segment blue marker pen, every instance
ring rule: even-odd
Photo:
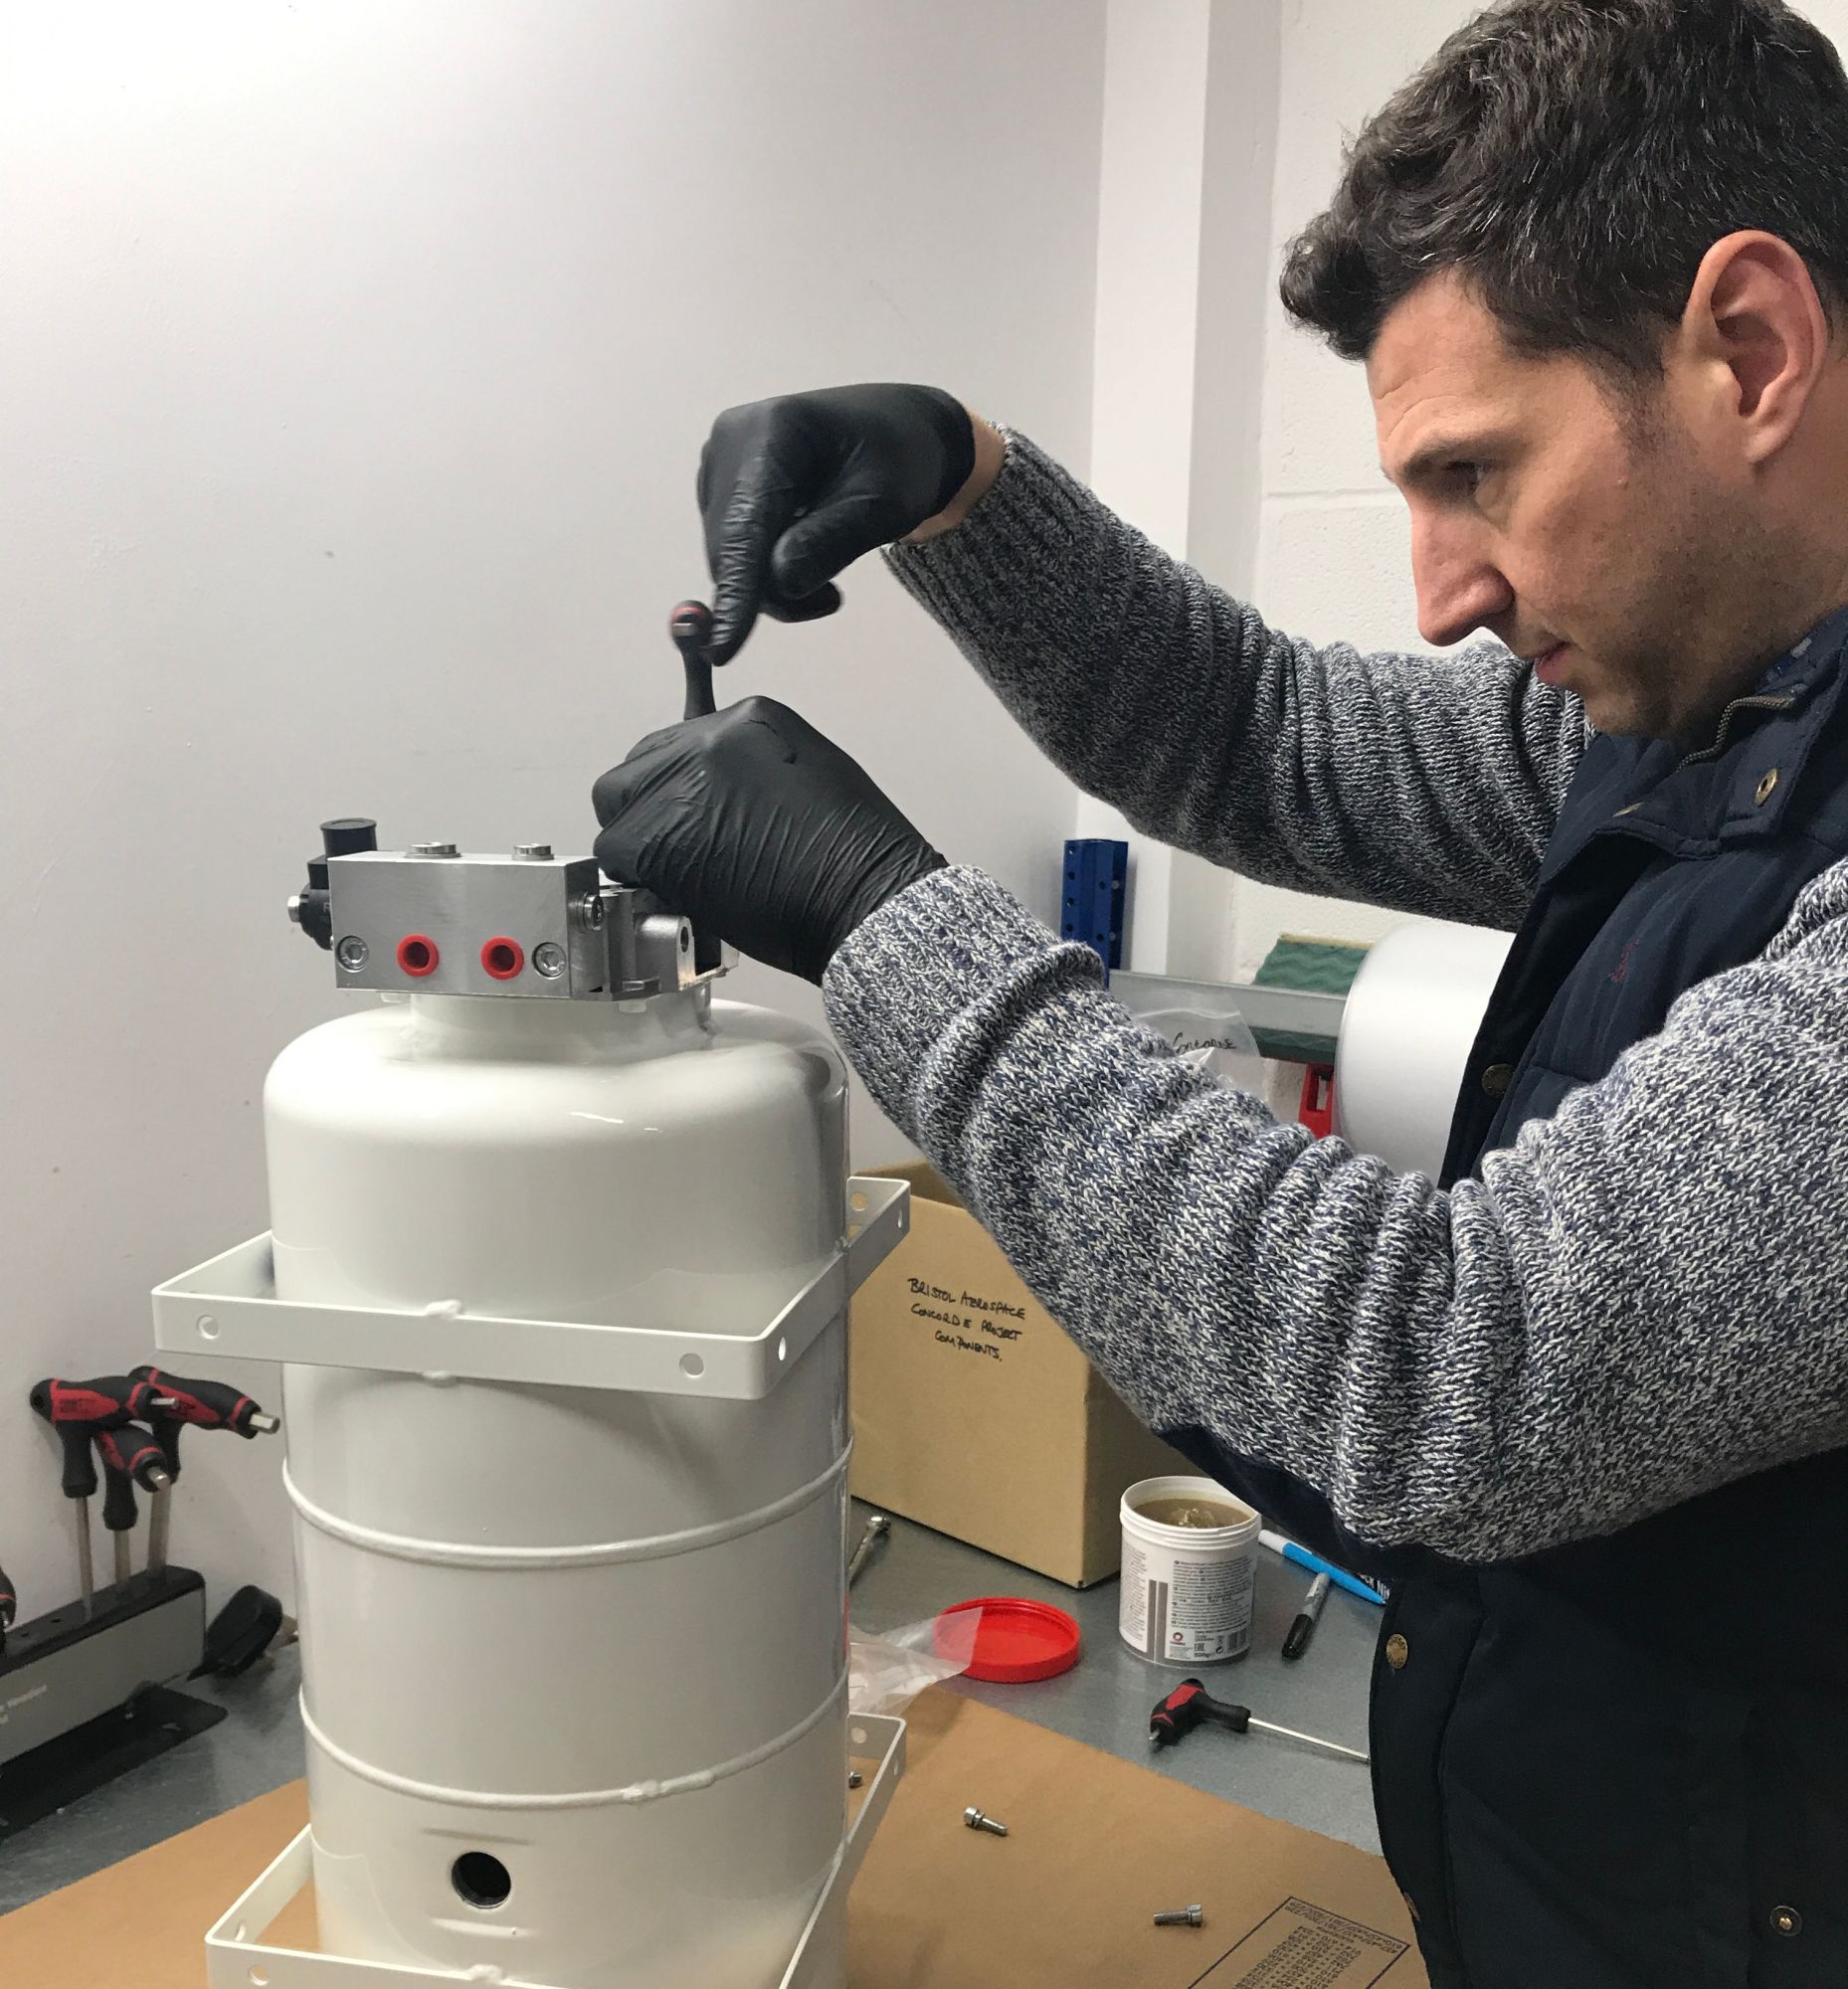
[[[1264,1531],[1259,1534],[1262,1544],[1294,1563],[1317,1573],[1326,1573],[1335,1584],[1364,1600],[1383,1605],[1388,1592],[1385,1585],[1372,1582],[1338,1567],[1274,1532]]]

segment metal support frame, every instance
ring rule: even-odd
[[[304,1828],[209,1930],[206,1940],[208,1989],[248,1989],[256,1982],[273,1989],[427,1989],[469,1979],[450,1970],[300,1951],[267,1944],[263,1935],[313,1876],[310,1831]],[[821,1958],[815,1936],[844,1913],[845,1898],[905,1767],[905,1721],[884,1716],[848,1715],[847,1727],[853,1750],[864,1758],[877,1757],[877,1763],[779,1989],[809,1989]],[[498,1978],[498,1989],[554,1989],[534,1978],[507,1976]]]
[[[765,1398],[908,1229],[909,1185],[901,1180],[855,1175],[848,1180],[848,1232],[837,1255],[759,1332],[751,1336],[474,1314],[459,1298],[439,1298],[417,1310],[289,1301],[277,1297],[272,1236],[265,1232],[154,1288],[155,1347],[174,1357],[197,1354],[423,1375],[433,1380],[462,1378],[606,1388],[636,1392],[751,1400]]]

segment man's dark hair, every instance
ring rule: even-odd
[[[1578,352],[1620,378],[1655,375],[1665,334],[1680,318],[1702,257],[1725,234],[1755,228],[1779,236],[1802,256],[1834,325],[1848,300],[1848,80],[1830,40],[1779,0],[1513,0],[1474,17],[1365,126],[1349,146],[1335,200],[1290,246],[1280,287],[1286,309],[1349,358],[1366,357],[1387,312],[1431,273],[1452,270],[1495,316],[1509,342],[1525,352]]]

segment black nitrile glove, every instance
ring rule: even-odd
[[[599,864],[612,879],[649,889],[671,909],[755,959],[820,984],[835,949],[873,910],[945,861],[853,761],[792,710],[772,700],[755,697],[650,735],[595,784],[593,802],[603,829],[594,846]]]
[[[729,409],[718,417],[702,453],[696,485],[714,590],[711,660],[723,664],[740,649],[760,612],[791,623],[834,613],[841,599],[832,580],[855,558],[904,536],[948,506],[975,468],[974,427],[967,412],[953,397],[932,387],[887,384],[850,386],[780,397]]]

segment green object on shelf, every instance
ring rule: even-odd
[[[1369,949],[1367,944],[1288,934],[1279,937],[1253,977],[1255,985],[1308,993],[1346,995]],[[1337,1046],[1333,1037],[1266,1030],[1258,1043],[1263,1055],[1283,1061],[1333,1065]]]

